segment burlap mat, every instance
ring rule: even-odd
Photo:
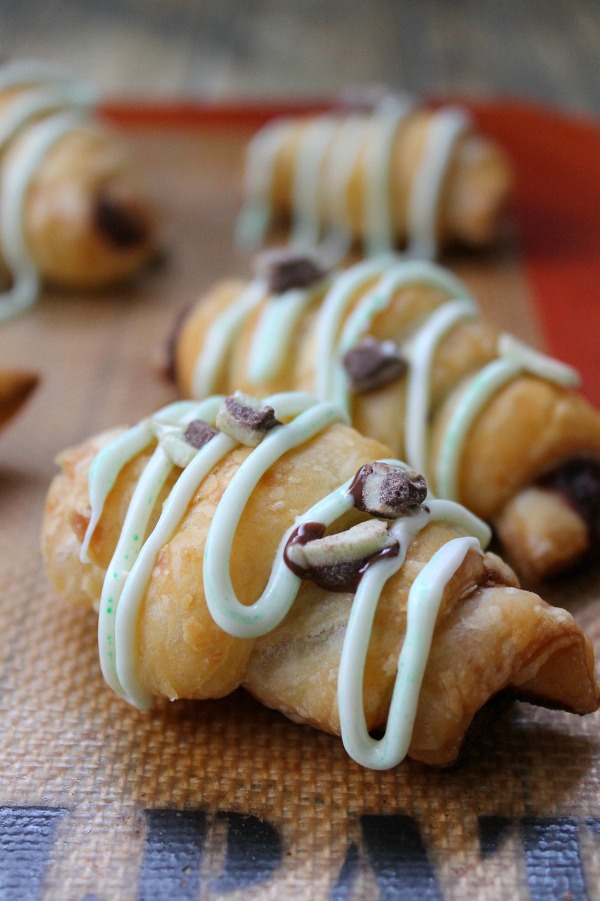
[[[44,383],[27,409],[0,437],[0,901],[119,901],[177,899],[411,899],[600,898],[600,827],[598,715],[585,719],[497,702],[478,720],[459,767],[441,772],[408,762],[385,774],[366,771],[348,759],[337,739],[291,723],[240,693],[216,703],[156,703],[150,714],[140,714],[115,698],[102,682],[97,661],[94,613],[64,605],[47,585],[38,548],[42,503],[58,451],[109,425],[133,422],[174,397],[172,389],[155,370],[175,313],[216,277],[246,270],[231,249],[231,227],[237,203],[238,160],[245,130],[191,128],[175,132],[139,126],[131,135],[161,206],[168,261],[131,288],[107,297],[62,297],[48,292],[33,312],[1,328],[0,353],[4,362],[40,369]],[[503,252],[485,260],[461,259],[456,267],[474,287],[492,318],[538,344],[541,340],[514,239],[508,241]],[[593,571],[548,587],[546,597],[570,605],[600,648],[600,573]]]

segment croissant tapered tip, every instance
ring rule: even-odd
[[[27,400],[39,383],[39,377],[35,372],[6,370],[0,372],[0,424],[4,423],[14,415]]]

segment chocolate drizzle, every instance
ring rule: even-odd
[[[93,208],[93,219],[95,227],[112,245],[120,250],[126,250],[141,244],[148,238],[148,231],[142,215],[131,205],[105,191],[101,193],[96,197]]]
[[[290,547],[297,545],[304,545],[311,541],[322,538],[326,530],[325,524],[316,522],[306,522],[300,524],[292,533],[285,546],[284,551],[284,560],[286,564],[292,571],[296,575],[300,578],[306,578],[306,570],[295,563],[289,556],[288,551]]]
[[[357,559],[306,568],[299,566],[290,559],[287,548],[297,544],[303,545],[323,537],[326,527],[323,523],[308,522],[300,525],[289,538],[284,550],[284,560],[287,565],[299,578],[312,581],[320,587],[328,591],[341,593],[356,592],[362,577],[369,567],[381,559],[398,556],[400,548],[398,541],[393,546],[384,548],[368,556]]]
[[[564,462],[538,480],[539,486],[560,492],[564,496],[586,524],[588,529],[590,543],[593,548],[600,546],[600,461],[587,458],[573,458]]]

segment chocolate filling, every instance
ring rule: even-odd
[[[596,460],[584,458],[573,458],[561,464],[537,481],[539,486],[560,492],[567,500],[586,524],[588,528],[590,543],[594,548],[600,546],[600,460]]]
[[[287,565],[299,578],[311,580],[320,587],[328,591],[343,593],[356,591],[363,575],[372,564],[381,559],[398,555],[400,547],[399,543],[381,550],[371,555],[359,559],[312,567],[305,569],[299,566],[289,559],[288,549],[291,545],[300,544],[306,544],[311,541],[322,538],[326,529],[324,523],[308,522],[302,524],[294,530],[287,542],[284,551],[284,560]]]
[[[218,435],[218,431],[202,420],[192,420],[188,425],[184,434],[184,438],[189,444],[195,448],[200,449],[210,442],[212,439]]]
[[[96,197],[93,209],[93,219],[95,227],[113,246],[121,250],[126,250],[142,243],[148,238],[148,232],[145,221],[137,210],[133,209],[122,200],[111,196],[109,192],[103,192]]]

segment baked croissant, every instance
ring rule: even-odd
[[[21,408],[37,385],[39,380],[37,375],[33,372],[0,368],[0,428]]]
[[[111,130],[93,117],[91,91],[43,65],[30,62],[12,62],[0,68],[0,279],[11,285],[0,296],[0,318],[6,318],[25,309],[36,301],[42,283],[50,283],[62,288],[100,288],[131,276],[156,252],[151,208],[135,180],[127,154]]]
[[[582,714],[596,710],[600,700],[591,644],[569,614],[518,588],[514,573],[497,557],[482,550],[490,537],[489,527],[455,503],[432,499],[422,476],[389,457],[387,448],[344,425],[341,409],[302,393],[278,394],[263,402],[238,392],[230,397],[172,404],[130,430],[102,435],[61,455],[62,472],[49,488],[43,531],[43,546],[48,575],[61,595],[99,607],[99,656],[106,681],[124,698],[144,710],[154,696],[201,699],[222,697],[241,685],[266,704],[296,720],[342,736],[346,749],[361,765],[381,769],[396,765],[405,755],[441,766],[454,762],[473,714],[493,695],[505,688],[520,698]],[[387,724],[383,739],[375,740],[368,733]]]
[[[255,249],[265,241],[271,225],[278,219],[290,220],[290,241],[295,249],[313,247],[322,242],[322,251],[339,260],[355,242],[360,242],[369,256],[406,246],[413,257],[434,259],[440,248],[451,244],[488,245],[498,238],[502,215],[511,191],[512,169],[502,149],[477,132],[466,110],[446,105],[436,111],[417,105],[412,99],[386,95],[359,97],[323,115],[274,119],[261,129],[248,145],[243,206],[236,231],[240,245]]]
[[[185,317],[172,345],[174,370],[183,396],[200,398],[212,393],[240,389],[259,396],[282,390],[306,390],[347,410],[357,430],[381,441],[426,476],[437,496],[457,500],[496,528],[510,560],[521,574],[535,580],[568,568],[600,545],[600,416],[574,389],[579,382],[575,371],[530,349],[481,320],[476,304],[463,283],[435,264],[385,256],[362,262],[342,272],[328,274],[315,258],[275,250],[260,257],[256,277],[249,282],[228,280],[214,286]]]

